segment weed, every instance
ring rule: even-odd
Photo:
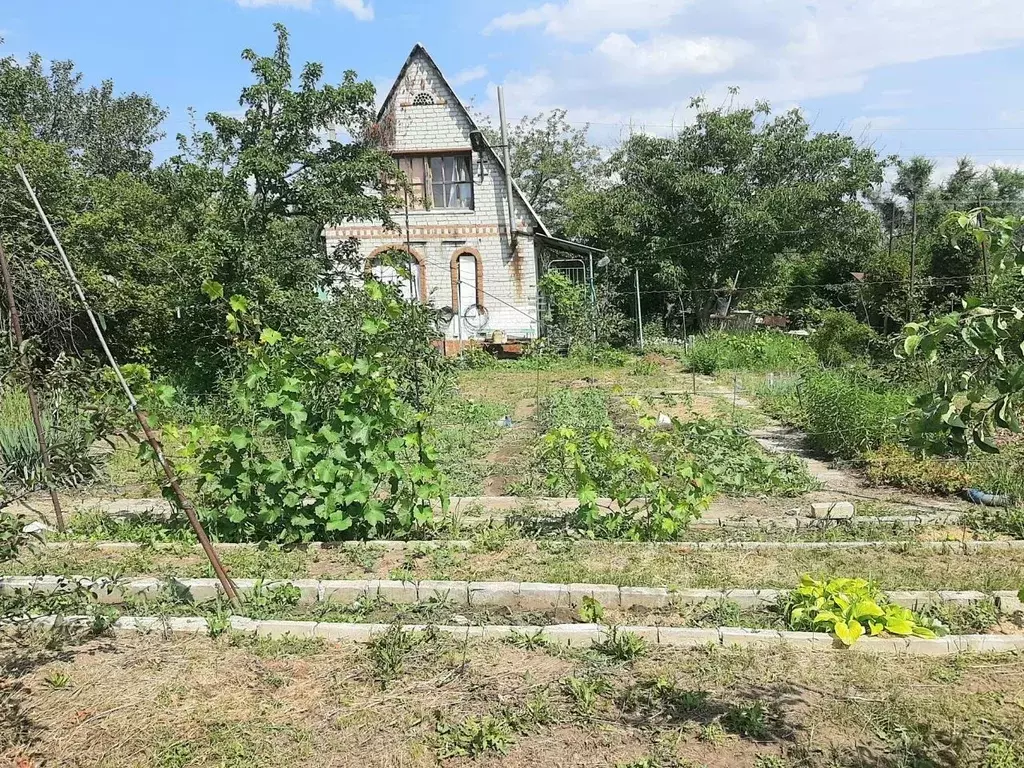
[[[301,590],[292,583],[284,583],[268,586],[261,579],[256,582],[251,590],[245,598],[245,608],[248,616],[255,619],[267,619],[279,614],[282,610],[297,605],[301,597]]]
[[[548,725],[556,721],[556,714],[554,706],[546,691],[542,691],[533,694],[528,697],[524,707],[524,715],[531,722],[536,725]]]
[[[603,640],[593,644],[593,648],[600,653],[618,661],[632,661],[646,654],[649,649],[648,642],[634,632],[622,631],[618,627],[613,627]]]
[[[44,680],[45,684],[50,688],[54,690],[63,690],[69,688],[71,684],[71,679],[68,674],[61,670],[53,670],[47,674]]]
[[[659,371],[659,367],[655,361],[644,358],[640,358],[634,363],[629,372],[633,376],[651,376],[656,375]]]
[[[307,657],[321,653],[327,648],[327,643],[323,638],[313,637],[299,637],[286,634],[280,637],[255,636],[244,633],[228,632],[229,644],[235,647],[247,648],[260,658],[272,658]]]
[[[231,627],[230,619],[226,614],[219,613],[207,617],[208,633],[209,637],[216,638],[226,633]]]
[[[345,551],[347,557],[352,564],[360,568],[367,573],[375,573],[379,562],[383,555],[384,551],[381,547],[362,543],[356,546],[348,548]]]
[[[721,718],[721,723],[726,730],[748,738],[757,739],[767,738],[770,732],[770,717],[764,705],[760,700],[749,704],[733,705],[728,708]]]
[[[780,333],[760,332],[737,334],[713,333],[696,338],[687,356],[689,367],[694,372],[705,375],[712,375],[720,370],[736,369],[766,371],[796,370],[815,361],[815,354],[806,343],[801,340]]]
[[[1024,764],[1024,754],[1008,741],[1000,740],[991,742],[986,747],[982,768],[1021,768]]]
[[[480,718],[471,716],[456,724],[439,721],[436,725],[436,746],[438,757],[442,759],[457,757],[475,757],[491,752],[505,755],[514,742],[512,731],[507,722],[503,719],[487,716]]]
[[[593,597],[588,596],[584,596],[581,601],[580,614],[581,621],[585,623],[600,623],[604,616],[604,609],[601,603]]]
[[[439,639],[432,627],[425,632],[404,631],[400,625],[394,624],[387,631],[372,638],[367,645],[375,679],[380,683],[382,688],[386,688],[387,684],[401,675],[407,658],[417,647],[427,643],[433,644]]]
[[[758,755],[755,759],[754,768],[787,768],[788,762],[782,757],[774,755]]]
[[[623,709],[640,714],[651,719],[666,719],[670,721],[680,721],[706,710],[708,706],[709,696],[708,692],[686,689],[680,689],[675,681],[664,677],[641,681],[629,688],[621,698],[620,702]]]
[[[568,428],[583,432],[596,431],[611,425],[607,391],[596,387],[566,388],[557,390],[544,400],[542,411],[544,424],[549,429]]]
[[[544,635],[543,629],[539,629],[534,632],[521,632],[514,630],[504,638],[503,642],[518,648],[531,651],[538,650],[546,650],[552,647],[551,642]]]
[[[473,551],[491,553],[501,551],[507,547],[510,543],[520,536],[521,532],[516,527],[505,525],[488,525],[475,530],[472,539]]]
[[[699,741],[715,746],[719,746],[724,743],[727,734],[719,722],[713,722],[701,727],[697,737]]]
[[[611,685],[606,679],[599,677],[574,677],[562,679],[562,688],[572,703],[575,712],[580,718],[587,719],[593,716],[597,705],[601,697],[610,695],[613,690]]]
[[[931,603],[921,611],[921,616],[939,622],[954,634],[970,634],[987,632],[994,626],[999,623],[1000,617],[999,611],[993,599],[989,597],[983,600],[975,601],[965,605],[943,602]]]
[[[908,410],[907,397],[894,390],[890,383],[878,381],[862,373],[841,369],[804,374],[802,396],[807,415],[807,430],[812,443],[831,455],[846,459],[855,458],[867,451],[876,450],[885,445],[898,442],[901,436],[900,421]]]
[[[184,768],[193,763],[196,757],[196,747],[188,742],[175,741],[162,746],[158,747],[153,756],[155,768]]]

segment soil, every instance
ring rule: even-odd
[[[994,733],[1012,745],[1024,732],[1024,712],[1019,705],[1024,660],[1013,656],[968,656],[956,659],[884,658],[847,651],[794,651],[790,649],[651,649],[633,662],[617,662],[593,652],[526,650],[503,644],[429,639],[413,646],[397,669],[382,668],[365,645],[197,637],[177,640],[156,637],[101,639],[51,648],[31,638],[0,649],[5,673],[0,724],[0,758],[23,768],[129,768],[212,765],[228,768],[340,768],[346,766],[433,766],[455,746],[482,742],[445,736],[480,723],[507,723],[499,748],[483,748],[477,759],[450,757],[445,766],[615,766],[643,760],[713,766],[748,766],[772,756],[807,766],[895,764],[904,754],[906,733],[930,734],[916,749],[922,764],[979,764]],[[591,709],[581,709],[562,682],[568,678],[606,680]],[[681,710],[675,702],[688,691],[701,704]],[[542,712],[539,724],[528,712]]]

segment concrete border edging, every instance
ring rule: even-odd
[[[614,629],[596,624],[564,624],[543,626],[477,626],[449,625],[433,626],[435,630],[465,641],[472,639],[501,640],[517,634],[544,639],[569,646],[588,646],[606,639],[612,631],[633,633],[658,646],[688,648],[705,646],[738,647],[786,646],[810,650],[848,650],[888,655],[912,655],[943,656],[974,652],[1024,652],[1024,635],[955,635],[933,639],[910,637],[861,638],[851,649],[845,649],[829,634],[723,627],[705,629],[650,626],[622,626]],[[393,625],[373,624],[255,620],[231,615],[228,625],[234,632],[271,638],[319,638],[331,642],[364,642],[389,631]],[[190,617],[122,617],[110,627],[115,635],[160,634],[170,637],[206,634],[210,631],[206,619]],[[29,622],[33,628],[47,630],[55,625],[57,617],[44,615]],[[65,625],[89,625],[92,617],[60,617]],[[428,625],[404,625],[402,631],[425,631]]]

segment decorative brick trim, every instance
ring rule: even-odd
[[[380,247],[374,250],[367,258],[364,264],[364,273],[370,274],[374,265],[376,258],[384,253],[395,251],[400,251],[408,254],[416,261],[419,266],[419,294],[421,302],[427,303],[426,263],[424,257],[414,249],[409,248],[404,244],[388,244]]]
[[[452,306],[456,313],[462,314],[463,309],[460,305],[460,296],[459,285],[460,281],[459,258],[463,255],[470,255],[475,258],[476,286],[475,304],[483,308],[484,304],[483,271],[483,260],[478,250],[471,247],[461,247],[456,249],[451,258],[450,263],[452,290]]]

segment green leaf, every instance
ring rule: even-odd
[[[240,450],[246,448],[252,441],[247,431],[242,427],[237,426],[232,428],[229,438],[233,445]]]
[[[225,318],[227,330],[233,333],[237,333],[240,327],[237,316],[232,313],[228,313]]]
[[[202,285],[202,290],[208,297],[212,301],[223,298],[224,292],[222,284],[212,280],[207,280]]]
[[[261,332],[260,339],[261,343],[271,346],[275,345],[283,339],[283,337],[281,333],[271,328],[264,328]]]
[[[886,631],[896,635],[905,636],[913,634],[915,626],[912,621],[902,617],[890,617],[886,619],[885,626]]]
[[[248,310],[248,301],[244,296],[237,294],[230,296],[229,305],[233,311],[239,314],[245,314]]]
[[[857,639],[863,635],[864,631],[862,626],[856,619],[849,622],[837,622],[834,627],[834,631],[839,640],[846,646],[851,646]]]
[[[914,355],[921,341],[922,336],[916,335],[909,335],[904,341],[904,348],[905,354],[909,357]]]
[[[325,526],[327,531],[344,531],[350,528],[353,523],[353,519],[349,516],[342,512],[336,512],[331,515]]]

